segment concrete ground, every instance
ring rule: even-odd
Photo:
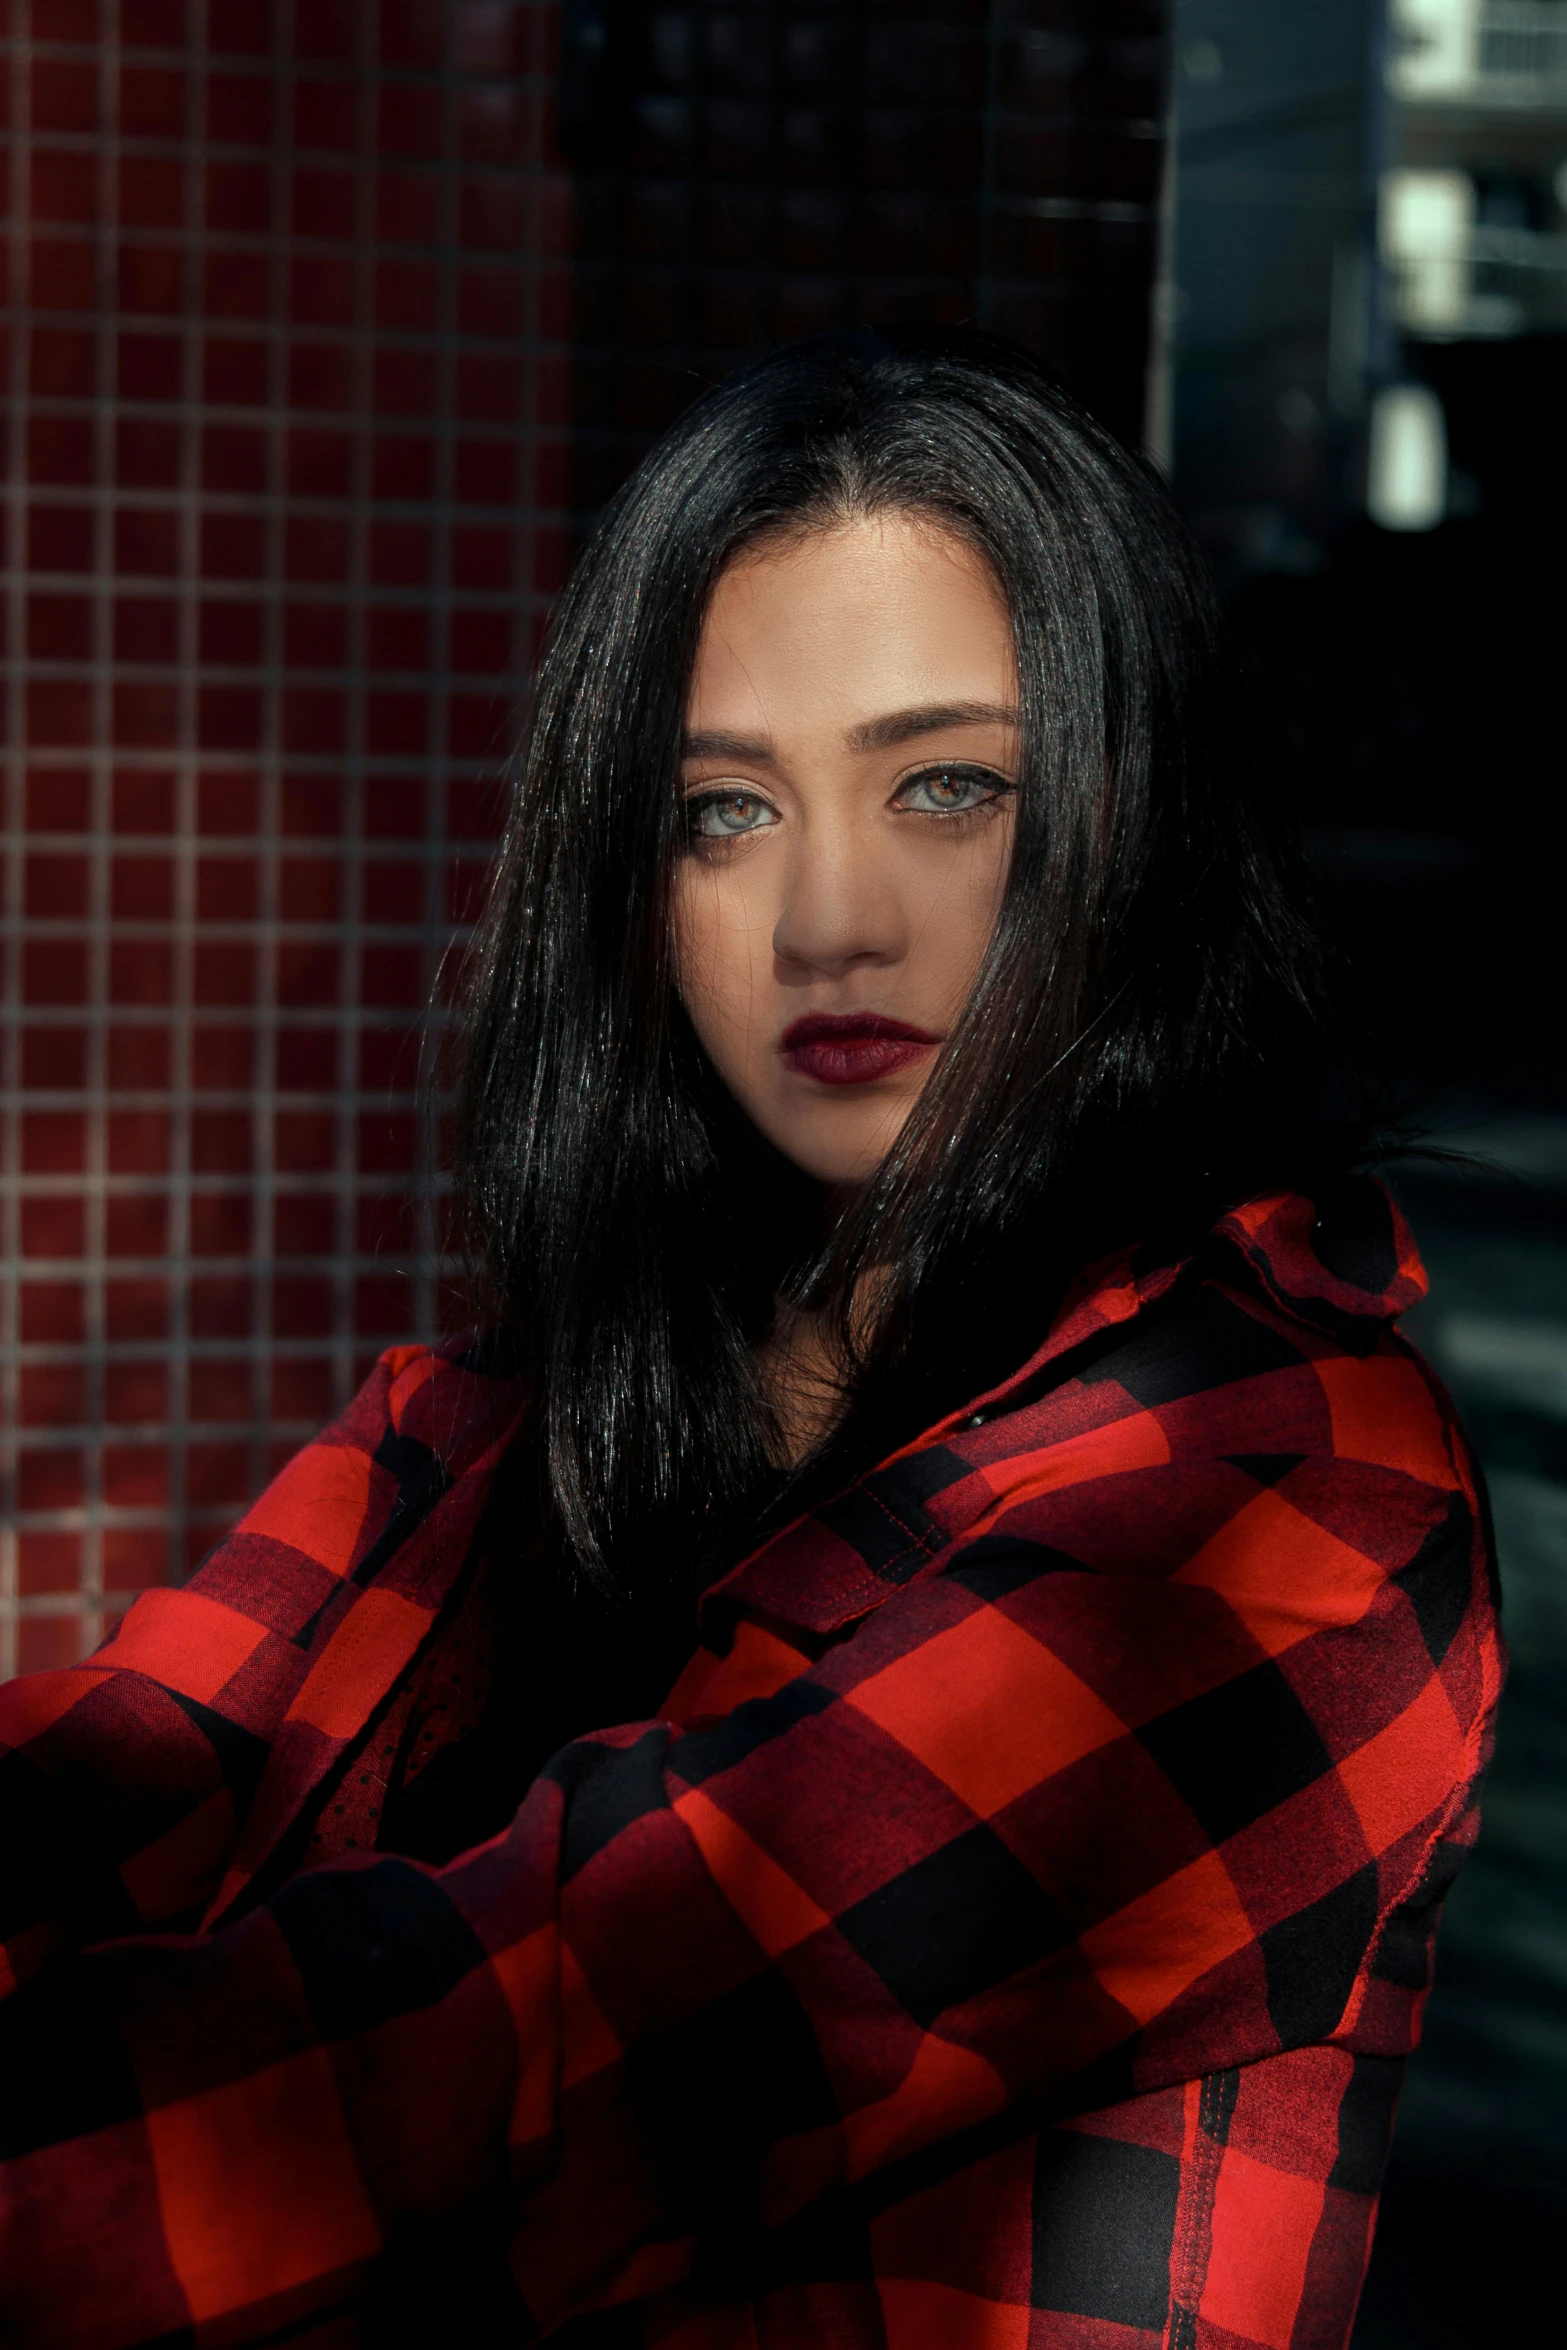
[[[1485,1466],[1494,1506],[1511,1668],[1485,1800],[1481,1841],[1448,1902],[1423,2040],[1405,2087],[1379,2233],[1353,2350],[1523,2350],[1565,2338],[1555,2252],[1567,2230],[1567,1117],[1492,1111],[1440,1136],[1486,1161],[1484,1170],[1407,1170],[1394,1181],[1425,1252],[1433,1292],[1405,1325],[1451,1385]]]

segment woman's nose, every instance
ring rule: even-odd
[[[894,960],[905,950],[903,914],[883,858],[876,856],[873,842],[857,837],[854,825],[804,825],[800,828],[788,863],[783,897],[773,932],[774,954],[783,962],[835,973],[862,961],[881,963]]]

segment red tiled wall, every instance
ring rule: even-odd
[[[348,1396],[368,1352],[437,1323],[440,1198],[423,1160],[414,1082],[438,1022],[438,968],[487,858],[520,682],[561,559],[570,184],[541,160],[555,8],[510,0],[10,0],[3,57],[8,130],[4,950],[7,959],[0,1307],[0,1674],[77,1655],[145,1584],[183,1573],[275,1465]]]

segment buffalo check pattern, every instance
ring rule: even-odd
[[[659,1718],[583,1737],[549,1762],[503,1833],[438,1870],[382,1850],[292,1866],[297,1836],[429,1657],[487,1534],[486,1503],[526,1398],[457,1353],[391,1352],[346,1416],[294,1462],[183,1591],[148,1593],[94,1658],[0,1691],[3,1932],[12,1984],[0,2010],[0,2335],[73,2347],[555,2339],[698,2350],[1328,2350],[1351,2325],[1402,2064],[1416,2036],[1439,1900],[1473,1829],[1500,1668],[1483,1502],[1447,1400],[1393,1324],[1424,1286],[1410,1237],[1384,1192],[1358,1183],[1317,1204],[1286,1194],[1245,1205],[1182,1256],[1125,1258],[1083,1277],[1034,1360],[758,1552],[705,1596],[701,1645]]]

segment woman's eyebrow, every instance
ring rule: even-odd
[[[756,763],[771,762],[774,756],[773,746],[768,738],[755,738],[714,730],[687,732],[682,738],[681,756],[688,759],[713,757],[738,759]]]
[[[948,727],[990,725],[1017,726],[1019,714],[1015,707],[977,702],[956,702],[923,705],[889,713],[849,729],[844,740],[852,751],[867,751],[886,748]],[[756,763],[772,762],[776,755],[770,738],[745,736],[720,730],[696,730],[684,735],[681,746],[682,758],[731,758]]]
[[[965,724],[1017,726],[1019,714],[1015,707],[975,702],[926,704],[887,714],[850,729],[845,739],[850,750],[869,751],[891,747],[926,734]]]

